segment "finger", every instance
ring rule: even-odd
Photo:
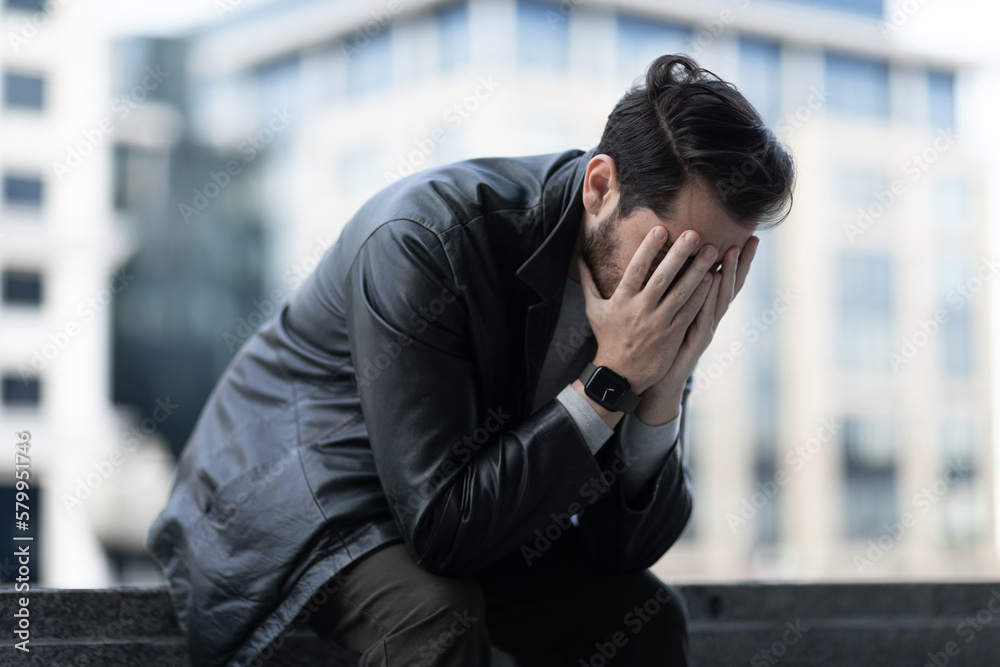
[[[690,296],[680,307],[674,315],[672,319],[672,323],[685,327],[689,326],[691,322],[695,320],[711,290],[713,281],[710,274],[706,274],[694,289]],[[669,308],[665,303],[660,305],[660,308]]]
[[[727,311],[730,304],[735,296],[735,280],[739,253],[739,249],[733,248],[726,255],[723,266],[718,297],[714,312],[715,322],[718,323]]]
[[[699,313],[699,320],[704,319],[704,323],[699,322],[699,326],[702,326],[702,331],[709,332],[708,340],[711,341],[711,336],[718,324],[721,316],[716,315],[719,304],[723,299],[720,296],[725,279],[721,274],[714,274],[712,288],[704,306]]]
[[[661,262],[652,270],[648,270],[643,277],[645,297],[650,304],[654,307],[662,300],[663,294],[670,289],[673,282],[686,271],[685,266],[697,256],[695,252],[700,241],[699,235],[693,230],[687,230],[681,234],[677,241],[669,247]],[[690,289],[687,294],[691,293]]]
[[[759,238],[755,236],[751,236],[740,252],[736,276],[734,296],[739,293],[743,286],[747,277],[752,262],[759,244]]]
[[[706,291],[706,295],[694,321],[686,332],[685,339],[674,362],[675,366],[679,364],[687,370],[685,377],[692,371],[696,362],[711,341],[713,329],[712,315],[714,311],[718,290],[721,280],[715,273],[711,281],[711,286]]]
[[[643,289],[643,284],[646,280],[655,257],[660,253],[668,234],[666,229],[661,225],[654,225],[648,232],[632,257],[615,292],[621,292],[628,296],[635,295]],[[656,237],[662,232],[662,238]],[[671,247],[668,253],[674,249]]]
[[[673,310],[680,309],[697,288],[700,282],[712,266],[717,255],[717,249],[713,246],[706,244],[692,260],[690,265],[671,287],[670,284],[673,279],[672,269],[663,267],[667,259],[658,267],[650,279],[645,291],[649,292],[648,299],[655,299],[654,304],[664,305],[668,308]]]

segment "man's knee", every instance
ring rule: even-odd
[[[674,586],[665,583],[647,571],[644,583],[645,590],[642,601],[634,605],[631,611],[629,638],[632,645],[627,653],[633,656],[643,656],[643,659],[660,658],[670,658],[672,664],[685,664],[688,639],[688,615],[687,606],[680,591]]]
[[[478,582],[472,578],[455,578],[433,575],[429,581],[421,586],[421,594],[413,609],[414,613],[429,617],[436,617],[457,622],[460,618],[465,623],[479,622],[485,614],[486,605],[483,592]]]
[[[686,632],[688,623],[688,612],[686,603],[679,589],[671,585],[658,581],[653,593],[652,598],[661,604],[661,613],[665,624]]]

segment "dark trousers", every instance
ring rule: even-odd
[[[318,635],[361,654],[361,667],[409,667],[435,665],[441,667],[488,667],[491,643],[516,657],[524,667],[686,667],[688,663],[687,611],[678,591],[647,570],[629,574],[606,572],[593,561],[571,529],[529,565],[518,550],[471,577],[459,578],[431,574],[416,565],[403,542],[387,545],[351,563],[340,574],[337,589],[308,621]]]

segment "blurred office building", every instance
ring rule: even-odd
[[[169,418],[169,411],[142,413],[113,405],[111,387],[112,340],[110,319],[115,298],[133,288],[133,276],[122,269],[136,241],[115,215],[111,205],[112,138],[133,121],[131,98],[110,96],[111,40],[87,4],[6,0],[0,8],[0,96],[0,278],[2,285],[0,304],[0,427],[6,449],[2,464],[0,539],[9,547],[0,561],[0,580],[5,585],[24,580],[15,548],[28,547],[28,582],[54,587],[103,586],[130,580],[133,561],[144,562],[141,536],[165,498],[172,469],[171,458],[157,432],[158,423]],[[25,452],[14,447],[25,438],[30,443]]]
[[[418,169],[467,157],[541,153],[596,146],[608,111],[656,55],[682,51],[741,88],[797,158],[798,180],[793,214],[784,224],[765,233],[750,277],[698,367],[698,386],[690,400],[686,440],[696,493],[694,516],[684,536],[656,566],[663,576],[699,579],[757,577],[845,578],[997,576],[987,291],[997,268],[987,257],[983,158],[966,132],[973,63],[948,60],[898,43],[911,14],[876,0],[682,2],[477,0],[450,2],[390,0],[370,3],[293,2],[267,5],[254,11],[221,11],[217,22],[191,39],[192,131],[200,141],[238,149],[283,116],[293,124],[258,165],[268,196],[265,223],[274,230],[269,284],[260,295],[290,291],[361,203],[385,184]]]
[[[80,36],[54,21],[21,51],[2,46],[4,79],[0,261],[4,274],[0,354],[5,383],[0,423],[6,431],[30,427],[38,457],[76,457],[42,501],[68,521],[58,497],[134,424],[162,414],[162,402],[180,406],[144,440],[178,454],[214,382],[243,342],[297,288],[360,205],[385,184],[427,166],[478,156],[534,154],[595,147],[610,109],[656,56],[685,52],[744,91],[797,159],[798,179],[793,213],[781,226],[765,232],[749,278],[698,366],[684,437],[695,490],[695,510],[685,534],[654,568],[667,579],[802,578],[994,578],[998,575],[987,297],[997,268],[987,257],[985,158],[970,137],[977,66],[901,45],[909,17],[872,0],[576,1],[291,0],[247,6],[224,0],[213,20],[185,37],[128,39],[89,45],[95,60],[53,45]],[[80,320],[81,332],[38,377],[40,384],[23,386],[17,369],[68,320]],[[51,165],[104,115],[116,128],[62,183]],[[86,538],[95,559],[142,568],[134,550],[148,527],[126,522],[129,548],[107,547],[98,527]],[[103,288],[120,267],[134,279],[86,326],[76,305]],[[69,108],[59,87],[83,83],[105,92],[89,108]],[[3,28],[14,29],[33,11],[30,0],[7,0]],[[156,480],[146,502],[165,502],[161,458],[135,479]],[[153,72],[170,72],[161,83],[136,96]],[[110,104],[124,95],[129,117],[119,121]]]

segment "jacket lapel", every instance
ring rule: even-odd
[[[569,263],[576,240],[583,211],[582,198],[582,185],[586,167],[597,148],[593,148],[569,162],[546,183],[542,195],[542,228],[551,230],[541,244],[516,272],[518,279],[532,290],[542,300],[528,305],[525,316],[524,345],[524,380],[519,403],[521,415],[528,415],[533,403],[541,367],[557,321],[562,301],[562,294],[568,274]]]

